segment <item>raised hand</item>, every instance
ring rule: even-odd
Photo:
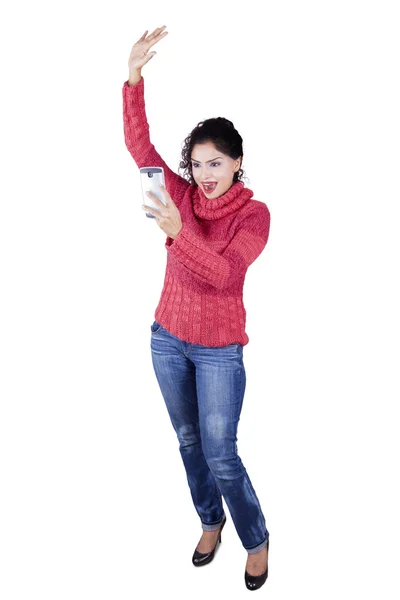
[[[167,31],[163,31],[166,26],[155,29],[150,35],[147,35],[148,29],[134,45],[133,45],[128,62],[129,72],[136,78],[137,75],[143,67],[156,53],[155,51],[148,54],[149,49],[169,33]]]

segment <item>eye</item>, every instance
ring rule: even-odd
[[[221,163],[219,162],[214,162],[209,164],[211,164],[211,166],[220,166]],[[198,163],[192,163],[192,167],[195,168],[199,166]]]

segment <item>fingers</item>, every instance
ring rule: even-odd
[[[163,27],[157,28],[152,32],[148,38],[149,39],[151,39],[164,29],[165,29],[166,26],[164,25]]]
[[[156,220],[159,225],[159,221],[163,215],[160,214],[160,212],[146,205],[142,205],[141,209],[145,211],[145,212],[150,214],[155,217]]]
[[[167,190],[162,184],[159,184],[159,187],[163,195],[167,207],[170,208],[170,205],[173,204],[173,203],[172,199]]]
[[[144,61],[143,66],[149,62],[153,57],[156,53],[157,52],[152,52],[154,53],[147,54],[145,58],[145,63]]]
[[[142,207],[141,208],[146,212],[153,215],[154,216],[157,216],[153,214],[155,213],[154,212],[153,209],[146,205],[142,205]]]
[[[169,193],[165,187],[161,184],[159,184],[159,187],[163,196],[165,203],[161,201],[162,206],[167,208],[170,209],[174,204],[174,203]]]
[[[159,41],[169,33],[165,32],[161,33],[161,31],[167,26],[162,26],[164,27],[158,28],[151,34],[151,35],[147,37],[146,42],[149,43],[149,48]]]
[[[145,39],[146,35],[148,32],[148,30],[146,30],[139,40],[135,43],[139,43]]]
[[[165,208],[165,205],[151,192],[146,192],[146,196],[147,194],[155,203],[155,204],[161,208]]]

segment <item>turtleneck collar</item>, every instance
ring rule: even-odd
[[[253,192],[250,188],[245,188],[243,182],[236,182],[222,195],[218,198],[212,199],[208,199],[201,187],[195,187],[192,198],[194,211],[197,217],[207,220],[216,220],[234,212],[247,202],[253,196]]]

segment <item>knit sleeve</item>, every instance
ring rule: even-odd
[[[174,255],[180,263],[188,269],[196,278],[221,290],[231,286],[235,281],[244,276],[248,268],[262,252],[268,240],[270,225],[270,213],[266,204],[262,205],[243,219],[233,239],[224,251],[220,254],[209,248],[206,241],[195,234],[184,224],[181,230],[172,243],[166,246],[168,251]]]
[[[176,204],[179,204],[179,200],[183,195],[186,188],[190,185],[188,181],[171,170],[156,150],[150,139],[148,122],[145,109],[144,90],[144,77],[136,85],[130,86],[127,81],[124,82],[122,90],[123,96],[123,118],[125,142],[127,147],[138,167],[149,166],[160,166],[164,169],[165,183],[168,192]]]

